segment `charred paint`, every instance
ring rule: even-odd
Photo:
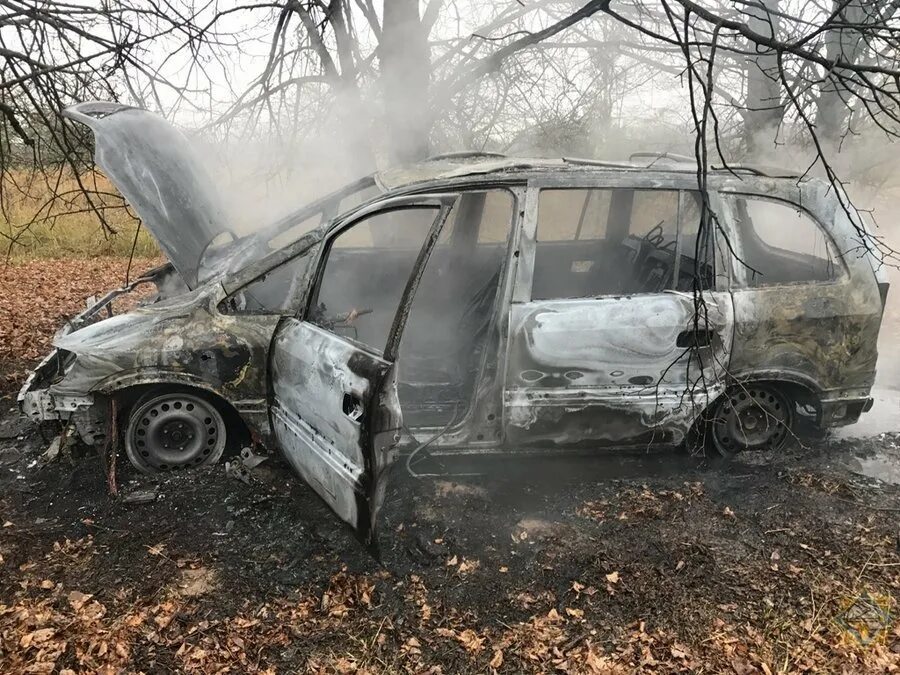
[[[693,299],[687,295],[667,293],[580,300],[542,301],[512,306],[510,329],[511,337],[505,396],[507,443],[511,445],[603,445],[641,443],[652,437],[657,442],[679,442],[705,405],[721,391],[721,375],[727,362],[731,340],[730,301],[728,294],[710,292],[707,299],[710,307],[709,326],[718,337],[710,347],[690,351],[677,346],[678,335],[692,327]]]
[[[390,363],[310,323],[288,318],[279,329],[273,346],[272,377],[272,420],[276,439],[292,466],[345,522],[350,523],[363,539],[369,538],[380,496],[378,485],[382,470],[391,464],[391,455],[396,439],[386,443],[382,433],[390,433],[391,428],[381,428],[385,424],[399,426],[400,414],[394,387],[381,386],[391,370]],[[349,409],[344,403],[347,397],[354,403]]]
[[[738,380],[771,379],[801,384],[820,407],[820,425],[845,424],[855,421],[859,415],[834,418],[825,410],[835,403],[852,403],[857,411],[862,410],[874,380],[877,357],[877,341],[883,306],[873,267],[868,255],[860,255],[857,231],[832,191],[820,182],[812,181],[798,186],[769,181],[757,187],[761,196],[787,200],[802,206],[827,232],[839,255],[832,281],[748,288],[747,271],[736,265],[734,297],[735,317],[735,346],[730,367],[730,374]],[[738,257],[743,249],[740,237],[735,237]],[[855,227],[863,228],[861,221]]]
[[[679,441],[703,408],[735,379],[767,379],[807,383],[827,406],[844,402],[857,416],[873,382],[881,302],[870,259],[850,253],[844,258],[847,275],[834,283],[751,291],[742,287],[740,270],[719,268],[716,291],[707,293],[713,342],[679,352],[679,336],[693,326],[693,299],[678,294],[531,303],[537,195],[539,187],[618,187],[696,190],[695,168],[635,165],[595,166],[576,161],[494,160],[473,165],[457,161],[431,162],[415,169],[383,173],[374,180],[393,191],[326,223],[287,247],[250,261],[213,283],[126,315],[81,328],[100,316],[100,309],[73,321],[74,332],[61,338],[58,351],[44,362],[22,391],[36,419],[75,416],[87,437],[95,426],[88,412],[100,396],[134,384],[170,383],[199,385],[224,397],[264,434],[271,426],[290,461],[314,486],[339,515],[369,537],[385,485],[384,474],[395,459],[400,415],[393,361],[409,306],[409,296],[399,310],[385,360],[296,319],[287,319],[273,344],[272,335],[281,317],[272,315],[224,315],[216,303],[302,251],[317,246],[354,218],[377,211],[396,198],[489,187],[512,187],[522,197],[493,328],[497,336],[466,420],[434,443],[447,448],[533,445],[545,447]],[[856,231],[828,186],[818,182],[713,172],[709,181],[711,202],[727,232],[734,222],[718,195],[730,191],[776,196],[809,209],[833,236],[840,251],[856,251]],[[309,268],[302,282],[301,302],[317,279]],[[353,420],[354,401],[344,405],[347,392],[361,404],[364,414]],[[740,256],[740,238],[732,238],[735,252]],[[416,263],[420,274],[427,254]]]
[[[67,417],[69,411],[60,409],[60,404],[74,396],[83,400],[82,406],[90,406],[95,395],[112,395],[126,387],[151,384],[182,384],[206,389],[222,397],[243,413],[252,431],[266,439],[270,434],[266,414],[257,414],[258,402],[265,398],[268,346],[279,317],[265,316],[225,316],[216,310],[219,288],[211,286],[95,323],[58,337],[54,342],[59,352],[74,355],[62,377],[36,379],[22,394],[23,403],[40,398],[51,408],[40,419]],[[45,368],[54,368],[52,361]]]

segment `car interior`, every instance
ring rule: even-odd
[[[696,277],[701,289],[712,287],[713,279],[712,252],[704,237],[698,244],[700,209],[697,193],[663,190],[638,190],[627,188],[609,189],[543,190],[540,200],[532,300],[543,300],[661,292],[666,289],[692,291]],[[703,261],[695,277],[695,262],[698,257]]]
[[[486,351],[514,211],[512,194],[502,190],[464,193],[449,214],[414,297],[400,345],[398,364],[398,390],[406,424],[413,428],[443,427],[463,418],[470,405]],[[427,232],[438,213],[434,208],[390,212],[369,218],[336,237],[327,258],[310,320],[379,351],[383,350],[402,295]]]

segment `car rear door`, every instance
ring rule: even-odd
[[[609,181],[535,182],[529,185],[521,244],[521,257],[510,313],[508,358],[504,392],[504,424],[507,444],[514,446],[593,446],[680,442],[703,407],[720,392],[731,346],[733,327],[731,297],[724,284],[716,282],[713,239],[709,227],[700,228],[700,196],[689,184],[660,187],[649,182],[645,188],[611,177]]]
[[[456,195],[394,199],[366,209],[348,222],[339,224],[325,242],[305,298],[303,316],[286,318],[277,329],[270,354],[272,424],[277,441],[290,464],[342,520],[351,525],[363,542],[374,545],[376,518],[384,496],[388,471],[397,458],[396,447],[401,437],[402,417],[397,395],[396,366],[398,348],[411,303],[429,257]],[[370,288],[375,266],[385,269],[379,289]],[[355,303],[360,298],[374,306],[364,308]],[[377,245],[380,240],[393,242],[388,249]],[[374,303],[380,297],[385,299],[376,307]]]

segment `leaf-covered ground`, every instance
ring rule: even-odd
[[[710,466],[679,456],[604,457],[536,464],[534,460],[443,463],[443,477],[416,479],[399,470],[384,513],[380,561],[371,557],[308,489],[273,457],[255,471],[249,486],[227,475],[222,466],[155,479],[127,473],[121,478],[124,496],[148,490],[157,496],[151,503],[131,504],[108,497],[97,457],[76,452],[43,466],[37,454],[46,446],[37,431],[7,419],[0,451],[0,570],[0,672],[308,672],[312,673],[617,672],[897,672],[900,666],[898,519],[900,489],[849,472],[857,448],[846,446],[798,450],[777,459],[756,457]],[[871,442],[869,450],[900,462],[897,437]]]
[[[66,319],[77,314],[85,309],[85,299],[92,295],[100,295],[123,284],[129,267],[127,257],[100,257],[89,259],[62,258],[10,262],[0,265],[0,382],[8,386],[21,381],[26,371],[26,365],[41,357],[47,352],[53,335]],[[163,263],[162,259],[139,258],[132,261],[131,278],[150,267]]]

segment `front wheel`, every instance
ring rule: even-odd
[[[129,460],[140,471],[148,474],[180,468],[212,464],[218,461],[222,455],[227,443],[227,431],[223,417],[211,401],[195,394],[181,391],[154,392],[139,401],[131,412],[125,434],[125,447]]]
[[[789,398],[776,388],[768,385],[748,383],[730,389],[715,403],[710,420],[710,432],[712,444],[722,456],[731,456],[740,451],[749,450],[780,450],[785,446],[792,432],[794,417],[792,403]]]

